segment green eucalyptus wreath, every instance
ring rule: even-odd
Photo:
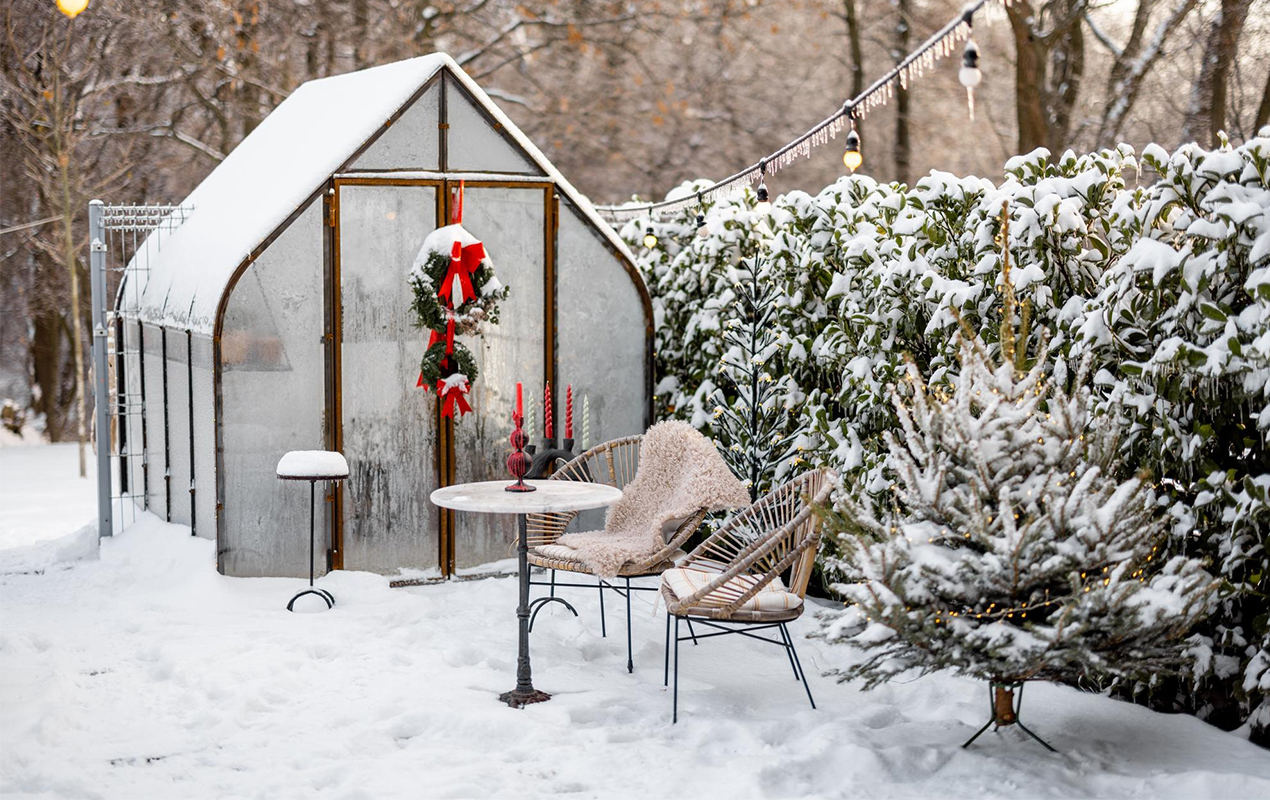
[[[410,274],[410,283],[413,293],[412,308],[416,327],[436,332],[440,340],[428,347],[421,360],[422,386],[432,386],[457,372],[467,376],[469,385],[475,381],[478,372],[472,352],[456,339],[452,354],[446,355],[446,340],[450,309],[443,305],[437,291],[450,269],[451,254],[435,248],[420,265],[417,260]],[[463,303],[453,311],[455,335],[481,335],[483,323],[498,324],[500,303],[509,295],[509,288],[497,281],[487,256],[470,276],[476,297]]]

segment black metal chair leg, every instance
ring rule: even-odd
[[[789,644],[789,652],[792,654],[797,671],[801,674],[802,681],[812,708],[815,709],[816,707],[805,673],[802,668],[794,646],[792,636],[786,628],[785,623],[780,625]]]
[[[694,630],[690,618],[685,617],[684,619],[686,623],[691,637],[694,645],[695,646],[699,644]]]
[[[604,598],[605,582],[601,579],[597,579],[598,583],[597,584],[599,592],[602,637],[607,638],[606,628]]]
[[[679,666],[679,617],[675,616],[675,644],[674,648],[675,652],[673,699],[672,712],[672,724],[677,723],[677,697]]]
[[[792,654],[792,643],[789,638],[784,625],[779,626],[782,640],[785,644],[785,652],[796,681],[801,681],[802,679],[798,669],[794,662]]]
[[[666,620],[666,634],[664,652],[664,686],[669,686],[669,669],[671,625],[671,614],[667,611]]]
[[[549,596],[554,598],[555,594],[555,590],[556,570],[551,568],[550,585]]]
[[[632,619],[630,578],[625,578],[626,599],[626,612],[627,634],[628,656],[628,673],[633,673],[632,631]]]

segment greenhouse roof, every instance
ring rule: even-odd
[[[342,75],[310,81],[300,86],[255,128],[181,203],[187,218],[174,230],[154,232],[133,261],[149,275],[137,306],[124,309],[145,321],[212,335],[220,302],[238,267],[296,212],[379,131],[439,71],[446,68],[516,142],[526,154],[617,250],[633,262],[633,257],[612,228],[597,215],[590,203],[565,180],[549,161],[448,54],[437,53]]]

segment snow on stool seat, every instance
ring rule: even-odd
[[[797,609],[802,606],[803,597],[787,590],[779,576],[760,588],[753,596],[738,606],[738,611],[780,611]],[[719,574],[688,568],[673,568],[662,573],[662,584],[678,598],[685,598],[706,587],[717,578]],[[715,591],[720,593],[719,605],[723,605],[732,599],[745,593],[761,580],[761,576],[739,575],[727,581]],[[703,606],[712,605],[708,596],[699,602]]]
[[[287,480],[340,480],[348,477],[349,471],[346,459],[341,453],[334,451],[312,450],[286,452],[277,464],[277,478]]]

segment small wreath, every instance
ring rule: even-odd
[[[473,354],[466,346],[455,340],[456,336],[482,335],[484,323],[498,324],[500,304],[508,295],[510,290],[499,282],[480,242],[457,223],[436,230],[426,238],[410,272],[409,280],[413,293],[412,307],[416,326],[432,332],[421,362],[419,385],[428,388],[457,374],[465,376],[469,385],[476,379],[478,371]]]

